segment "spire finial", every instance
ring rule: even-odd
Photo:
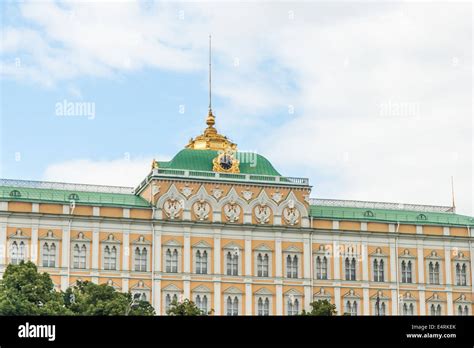
[[[209,85],[209,105],[208,116],[206,120],[206,124],[210,127],[214,126],[215,122],[215,117],[212,112],[212,86],[211,81],[212,83],[211,76],[211,35],[209,35]]]
[[[209,35],[209,110],[211,114],[212,112],[212,97],[211,90],[212,92],[211,75],[211,35]]]

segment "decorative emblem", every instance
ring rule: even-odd
[[[260,204],[255,207],[255,216],[257,220],[260,224],[264,224],[269,222],[269,220],[271,212],[270,208],[264,204]]]
[[[296,209],[295,204],[293,200],[290,200],[288,206],[283,210],[283,214],[284,218],[287,223],[287,224],[292,226],[298,224],[300,214],[298,210]]]
[[[245,190],[247,191],[242,191],[242,194],[245,200],[249,201],[252,197],[253,196],[253,192],[251,191]]]
[[[215,172],[240,173],[239,166],[239,161],[234,157],[235,151],[229,148],[224,151],[220,151],[217,157],[213,159],[213,171]]]
[[[279,203],[282,199],[282,195],[278,190],[272,194],[272,199],[277,203]]]
[[[203,200],[200,200],[194,204],[194,212],[196,216],[200,221],[207,220],[211,209],[210,204]]]
[[[173,220],[173,219],[177,218],[182,208],[182,203],[177,199],[172,197],[165,202],[163,208],[166,214],[169,218]]]
[[[240,206],[234,202],[229,202],[231,203],[227,203],[224,207],[224,213],[228,221],[232,223],[237,221],[239,219],[241,210]]]
[[[187,198],[192,194],[193,188],[188,186],[183,186],[185,187],[182,187],[181,191],[183,195]]]
[[[219,189],[220,188],[216,188],[212,189],[212,194],[218,201],[221,196],[222,198],[223,192],[223,190]]]

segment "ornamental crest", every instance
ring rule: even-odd
[[[292,226],[298,224],[299,220],[300,213],[299,212],[295,206],[294,200],[290,200],[288,206],[283,210],[283,214],[284,218],[287,223],[287,224]]]
[[[193,209],[194,207],[194,212],[196,216],[200,221],[207,220],[211,209],[210,204],[204,200],[200,200],[194,204]]]
[[[278,191],[277,191],[272,194],[272,199],[277,203],[279,203],[282,199],[282,194]]]
[[[170,198],[164,203],[164,207],[163,208],[167,216],[172,220],[178,217],[179,214],[182,209],[183,204],[177,199],[175,198]]]
[[[185,187],[182,187],[181,191],[183,195],[187,198],[192,194],[193,188],[188,186],[183,186]]]
[[[223,190],[222,190],[218,188],[214,188],[212,191],[212,193],[213,197],[217,199],[218,201],[221,196],[222,198],[223,193]]]
[[[227,203],[224,207],[224,213],[226,217],[227,220],[232,223],[237,221],[239,219],[241,210],[240,206],[234,202],[229,202],[231,203]]]
[[[271,212],[270,208],[264,204],[260,204],[255,207],[255,216],[258,223],[263,224],[268,223],[270,218]]]
[[[249,201],[252,197],[253,196],[253,192],[248,190],[244,191],[242,191],[242,194],[245,200]]]

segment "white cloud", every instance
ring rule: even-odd
[[[450,176],[455,175],[459,211],[472,214],[472,114],[471,97],[472,58],[471,5],[467,3],[307,3],[172,3],[150,4],[148,13],[139,2],[67,2],[65,6],[41,2],[21,5],[22,15],[42,30],[37,32],[30,28],[7,28],[4,33],[2,53],[27,52],[34,62],[19,70],[4,60],[2,68],[4,74],[31,79],[49,85],[84,75],[111,76],[120,71],[131,71],[147,67],[187,71],[206,68],[207,34],[213,33],[213,50],[216,63],[214,93],[224,98],[226,105],[216,112],[224,128],[239,127],[236,132],[255,134],[256,143],[283,173],[301,171],[313,173],[314,196],[328,196],[351,199],[381,200],[436,204],[450,204]],[[71,181],[108,183],[107,162],[86,162],[89,172],[79,171],[80,163],[73,161],[67,164],[50,166],[45,177]],[[279,126],[269,123],[270,129],[254,129],[260,116],[278,108],[286,108],[289,103],[295,106],[295,113]],[[134,166],[122,161],[112,161],[122,181],[134,186],[147,171]],[[416,104],[416,115],[382,115],[381,104]]]
[[[151,168],[151,162],[150,158],[121,159],[96,161],[87,159],[78,159],[49,165],[44,172],[42,180],[48,181],[105,185],[122,186],[135,187],[142,181],[149,172]],[[160,160],[168,160],[163,155]]]

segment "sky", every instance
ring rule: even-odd
[[[136,186],[148,173],[152,159],[168,160],[204,129],[208,103],[208,36],[212,34],[212,100],[217,129],[237,143],[240,151],[254,151],[267,157],[282,175],[310,178],[313,198],[327,198],[440,205],[452,205],[451,180],[453,176],[457,212],[474,216],[473,164],[472,61],[472,4],[468,2],[300,2],[278,1],[253,2],[169,1],[6,1],[1,3],[0,90],[0,178],[56,181],[127,186]]]

